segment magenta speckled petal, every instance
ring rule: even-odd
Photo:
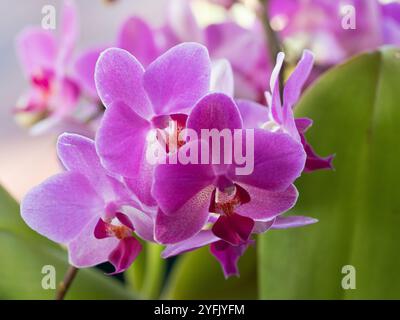
[[[210,203],[213,186],[209,186],[196,193],[194,197],[190,199],[176,211],[175,211],[173,215],[166,215],[160,210],[157,215],[155,229],[155,237],[157,241],[166,244],[170,244],[180,242],[190,238],[199,232],[200,232],[208,220],[209,213],[208,211]]]
[[[280,191],[271,191],[246,185],[241,185],[249,194],[251,198],[249,202],[243,204],[236,209],[237,213],[243,216],[251,218],[255,220],[268,220],[289,210],[295,205],[298,197],[298,193],[294,185],[290,185],[286,190]]]

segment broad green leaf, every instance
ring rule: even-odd
[[[400,257],[399,253],[400,233],[400,199],[397,185],[400,175],[400,128],[398,124],[400,120],[400,50],[391,48],[359,56],[327,72],[303,97],[298,107],[298,116],[306,116],[314,119],[314,125],[308,134],[308,138],[317,151],[322,154],[336,153],[335,170],[306,174],[297,183],[300,193],[299,201],[292,213],[312,216],[319,219],[319,223],[299,229],[272,231],[260,237],[259,259],[260,296],[265,299],[285,298],[338,299],[400,299]],[[342,289],[342,280],[347,275],[342,273],[342,268],[347,265],[355,266],[356,290],[346,290]]]
[[[165,272],[165,260],[161,258],[161,252],[164,248],[162,246],[149,242],[147,243],[143,243],[143,250],[132,266],[126,271],[125,276],[131,288],[136,292],[140,294],[141,298],[148,299],[155,299],[159,298]]]
[[[53,299],[55,295],[55,289],[43,289],[42,280],[46,284],[51,284],[46,276],[50,273],[42,268],[45,266],[54,266],[56,285],[62,280],[68,267],[66,251],[62,249],[50,241],[38,235],[27,227],[20,217],[19,206],[4,189],[0,187],[0,259],[1,263],[0,274],[0,299]],[[131,299],[135,297],[113,278],[105,276],[101,272],[93,269],[80,270],[67,295],[66,299]]]
[[[164,298],[171,299],[257,299],[257,284],[256,257],[254,248],[249,248],[243,257],[242,256],[239,263],[240,273],[240,278],[232,277],[226,280],[219,264],[211,254],[208,247],[204,247],[195,251],[183,254],[179,259],[174,267],[168,284],[164,294]]]

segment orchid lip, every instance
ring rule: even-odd
[[[94,232],[94,236],[98,239],[103,239],[109,237],[115,237],[120,240],[122,240],[133,235],[134,228],[128,217],[124,214],[118,212],[115,214],[115,218],[111,219],[104,219],[100,218],[95,228]]]

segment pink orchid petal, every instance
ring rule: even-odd
[[[204,97],[195,105],[188,118],[187,123],[187,127],[196,131],[200,137],[202,129],[216,129],[220,131],[227,129],[233,130],[242,128],[242,120],[238,108],[232,98],[222,93],[210,93]]]
[[[161,164],[156,167],[154,175],[154,181],[152,193],[157,200],[159,206],[164,213],[164,215],[174,215],[183,205],[196,196],[199,192],[212,185],[215,178],[214,172],[211,165],[193,164],[183,164],[179,162],[176,164],[171,163],[165,164]],[[190,142],[178,150],[183,153],[188,149],[190,149],[192,144],[196,144],[198,142]]]
[[[108,107],[112,104],[120,101],[131,108],[135,112],[142,117],[148,119],[153,113],[150,102],[142,85],[143,81],[144,70],[140,62],[128,52],[122,49],[114,48],[110,48],[101,53],[96,65],[95,72],[95,80],[97,91],[104,105]]]
[[[105,48],[101,47],[99,48],[95,48],[89,49],[85,51],[77,57],[76,61],[74,66],[78,81],[85,91],[91,98],[95,99],[99,99],[96,88],[94,76],[95,74],[95,69],[97,61],[101,53]]]
[[[211,64],[207,49],[202,45],[194,43],[183,43],[172,48],[165,53],[149,65],[144,75],[143,83],[147,93],[153,105],[155,114],[159,115],[163,115],[188,112],[202,96],[208,92],[209,88],[211,69]]]
[[[190,238],[199,232],[200,232],[208,220],[209,213],[208,210],[210,203],[213,186],[208,186],[200,191],[192,198],[183,205],[172,215],[166,215],[161,210],[157,213],[155,228],[155,237],[158,242],[165,244],[170,244],[180,242]]]
[[[77,9],[74,1],[68,0],[64,2],[61,21],[60,47],[60,50],[58,58],[58,62],[60,67],[64,68],[65,64],[70,60],[75,46],[78,35],[78,18]]]
[[[235,210],[240,215],[251,218],[255,220],[268,220],[289,210],[295,205],[298,197],[298,193],[294,185],[290,185],[286,190],[280,191],[270,191],[246,185],[241,185],[249,194],[251,198],[249,202],[243,204]]]
[[[268,108],[262,105],[252,101],[248,100],[237,100],[236,103],[237,105],[243,120],[243,128],[259,128],[265,123],[269,120],[268,112]]]
[[[239,215],[234,213],[230,215],[221,215],[218,219],[214,224],[212,228],[213,233],[218,237],[223,240],[235,246],[245,243],[249,238],[254,226],[254,221],[250,218]]]
[[[57,148],[58,154],[66,170],[79,172],[87,178],[93,188],[98,194],[102,196],[105,201],[113,201],[118,198],[121,199],[129,199],[129,196],[123,185],[115,179],[108,175],[106,173],[96,152],[94,141],[88,138],[74,134],[63,134],[58,138]]]
[[[283,98],[285,106],[289,108],[293,108],[298,101],[302,92],[303,87],[305,84],[310,74],[313,67],[314,60],[314,56],[312,52],[308,50],[304,50],[302,57],[294,70],[286,82],[284,87]]]
[[[117,46],[128,51],[145,66],[149,65],[158,55],[158,51],[154,32],[148,24],[142,19],[138,17],[130,17],[124,22],[119,31],[117,38]]]
[[[53,176],[38,186],[32,189],[24,198],[21,204],[21,214],[23,219],[33,230],[58,243],[67,243],[76,237],[87,224],[103,210],[104,206],[104,202],[96,193],[85,176],[76,172],[67,172]]]
[[[142,249],[142,246],[138,240],[133,237],[128,237],[119,241],[118,245],[110,254],[108,259],[110,263],[115,267],[115,271],[109,275],[112,275],[123,272],[130,267],[130,266],[134,261],[139,254]]]
[[[237,175],[233,170],[231,174],[237,182],[272,191],[279,191],[286,190],[295,179],[299,177],[304,167],[305,161],[305,153],[301,144],[297,142],[288,135],[283,133],[274,133],[261,129],[254,129],[254,169],[252,173],[248,175]]]
[[[254,241],[249,241],[243,245],[237,246],[233,246],[223,241],[218,241],[210,245],[210,250],[211,252],[221,265],[226,279],[231,276],[239,276],[239,270],[237,265],[240,257],[242,256],[248,247],[250,245],[254,243]]]
[[[118,244],[119,240],[114,237],[108,237],[101,239],[95,238],[95,228],[99,219],[97,216],[92,221],[87,224],[75,238],[68,243],[69,262],[76,267],[81,268],[91,267],[107,261],[110,254]]]
[[[23,69],[29,77],[30,76],[39,71],[39,72],[48,69],[54,69],[58,50],[57,41],[54,35],[49,31],[34,27],[29,27],[21,32],[18,36],[16,42],[18,55],[20,59]]]
[[[161,255],[163,258],[167,258],[191,251],[215,242],[219,240],[219,238],[215,236],[211,230],[203,230],[198,233],[192,237],[184,241],[177,243],[168,245],[162,253]]]
[[[114,173],[121,175],[125,177],[134,178],[139,174],[142,166],[145,152],[146,138],[151,124],[146,120],[142,118],[132,110],[129,106],[124,103],[119,101],[114,103],[108,107],[103,117],[102,122],[97,134],[96,141],[97,151],[106,169]]]
[[[272,225],[271,229],[283,229],[300,227],[316,223],[318,222],[318,220],[310,217],[298,216],[289,216],[285,217],[281,216],[278,216],[274,221],[273,225]]]

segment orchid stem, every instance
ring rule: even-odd
[[[264,30],[265,35],[267,42],[268,51],[271,63],[274,63],[276,59],[279,52],[283,51],[283,46],[279,39],[277,32],[272,28],[270,23],[269,4],[269,0],[259,0],[261,7],[259,10],[259,17],[262,23]],[[282,99],[282,94],[284,83],[285,63],[283,63],[281,71],[279,76],[280,92]]]
[[[78,272],[79,269],[71,265],[68,269],[63,281],[60,283],[58,288],[56,294],[55,300],[63,300],[69,289]]]

